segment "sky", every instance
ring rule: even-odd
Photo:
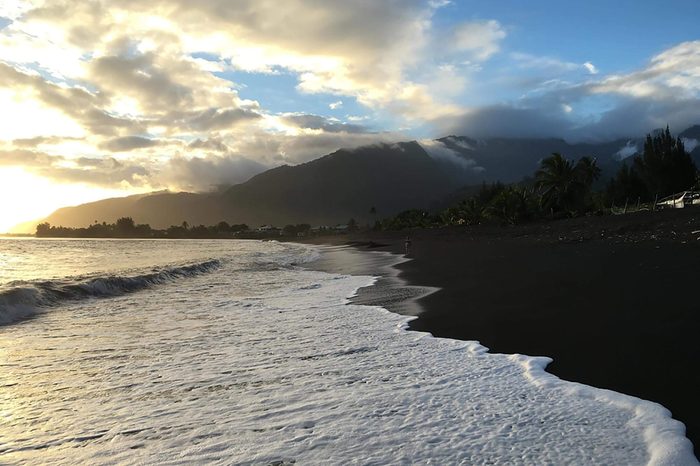
[[[434,138],[452,134],[474,137],[560,137],[573,141],[637,137],[666,124],[679,131],[700,122],[700,34],[697,25],[697,0],[644,1],[466,0],[197,0],[104,1],[72,0],[28,1],[2,0],[0,12],[0,231],[9,230],[13,225],[45,216],[57,208],[104,198],[159,190],[204,191],[243,181],[273,166],[303,163],[333,151],[378,142]]]

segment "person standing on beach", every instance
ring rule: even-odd
[[[411,241],[410,236],[406,236],[405,243],[405,255],[409,255],[411,246]]]

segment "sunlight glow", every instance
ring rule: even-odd
[[[20,168],[9,167],[0,169],[0,232],[34,232],[29,228],[16,228],[20,223],[38,220],[48,215],[58,208],[92,201],[109,197],[124,196],[132,193],[122,191],[105,189],[78,184],[61,184],[55,183],[48,179],[34,175]]]
[[[48,135],[72,137],[83,137],[85,133],[81,126],[61,112],[43,105],[29,93],[10,89],[0,89],[0,107],[7,118],[3,118],[0,127],[0,138],[5,140],[29,138]]]

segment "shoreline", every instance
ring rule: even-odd
[[[545,370],[561,379],[609,390],[659,403],[672,412],[673,418],[686,424],[686,436],[694,443],[696,456],[700,442],[700,405],[695,394],[700,392],[700,376],[695,369],[700,358],[700,345],[695,343],[700,329],[700,307],[694,294],[700,245],[694,232],[700,229],[700,216],[695,208],[678,211],[610,218],[586,218],[509,228],[418,230],[410,232],[413,241],[412,260],[394,264],[402,283],[432,287],[434,292],[415,298],[417,309],[424,309],[408,325],[409,329],[444,337],[478,342],[494,353],[545,356],[554,359]],[[402,253],[406,231],[359,234],[333,239],[332,245],[344,244],[360,250]]]
[[[424,310],[419,301],[433,293],[437,292],[440,288],[425,286],[413,285],[401,277],[401,271],[396,267],[411,260],[393,252],[373,250],[369,251],[361,249],[360,245],[318,245],[321,249],[321,257],[301,266],[305,268],[329,273],[359,276],[374,276],[377,280],[372,284],[358,289],[354,296],[349,299],[349,303],[370,306],[378,306],[394,313],[409,316],[417,316]]]

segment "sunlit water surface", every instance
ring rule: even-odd
[[[681,424],[671,419],[661,406],[610,392],[564,382],[542,372],[543,360],[515,356],[486,354],[478,344],[437,338],[404,330],[406,318],[375,307],[348,305],[345,299],[373,278],[335,275],[302,269],[295,265],[315,257],[316,250],[306,246],[248,241],[25,241],[0,241],[3,288],[32,286],[32,280],[52,279],[63,287],[77,284],[98,294],[71,294],[0,328],[0,464],[413,464],[696,464]],[[163,277],[141,287],[120,289],[122,281],[95,281],[102,277],[153,277]]]

